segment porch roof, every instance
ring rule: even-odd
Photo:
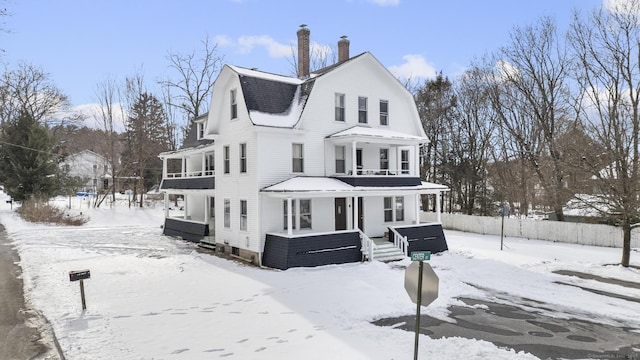
[[[336,197],[359,196],[389,196],[400,193],[409,194],[434,194],[448,191],[449,187],[442,185],[422,181],[420,185],[414,186],[387,187],[352,186],[344,182],[334,178],[326,177],[303,177],[302,176],[292,178],[276,184],[263,188],[260,192],[268,196],[285,198],[290,197]]]
[[[426,143],[429,141],[427,137],[413,135],[382,128],[375,128],[360,126],[355,126],[328,136],[327,139],[337,142],[343,141],[348,142],[352,141],[363,142],[368,142],[395,143],[403,145],[412,145]]]

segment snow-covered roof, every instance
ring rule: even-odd
[[[449,190],[447,186],[422,181],[420,185],[414,186],[388,187],[352,186],[336,178],[324,177],[307,177],[301,176],[289,179],[262,189],[261,192],[272,196],[281,197],[295,196],[296,194],[311,197],[332,197],[338,194],[347,193],[351,196],[361,194],[374,195],[378,194],[383,195],[391,193],[406,192],[420,194],[437,193]]]
[[[428,138],[399,132],[383,128],[377,128],[361,126],[355,126],[350,128],[328,136],[329,139],[338,140],[346,140],[359,139],[365,141],[375,142],[377,140],[384,142],[388,142],[390,140],[406,143],[411,143],[411,144],[428,142]]]
[[[274,81],[287,83],[291,84],[298,85],[305,81],[295,77],[291,77],[270,73],[257,70],[253,69],[249,69],[232,65],[226,65],[228,66],[237,73],[242,76],[246,76],[250,77],[257,78]]]

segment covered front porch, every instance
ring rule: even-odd
[[[264,208],[281,210],[267,213],[261,222],[266,224],[263,248],[263,266],[273,266],[269,262],[276,257],[281,259],[277,267],[282,267],[285,259],[296,266],[305,261],[298,259],[292,260],[291,254],[304,254],[309,260],[312,253],[323,260],[315,259],[305,266],[316,266],[318,261],[328,264],[366,260],[375,260],[377,248],[381,247],[381,239],[388,239],[401,254],[406,256],[409,246],[403,249],[401,240],[394,242],[393,230],[407,226],[420,226],[420,207],[422,195],[434,196],[436,203],[440,201],[441,193],[449,189],[445,186],[423,182],[414,186],[377,186],[354,186],[335,178],[325,177],[297,177],[261,190]],[[346,259],[340,254],[349,253]],[[300,246],[304,242],[311,247]],[[354,240],[359,244],[355,250]],[[427,238],[423,236],[421,241]]]

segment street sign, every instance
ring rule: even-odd
[[[411,255],[411,261],[423,261],[430,260],[431,252],[429,251],[425,251],[423,252],[411,252],[410,257]]]
[[[412,262],[405,272],[405,288],[413,303],[417,303],[419,286],[419,274],[420,267],[422,267],[421,304],[422,306],[426,306],[435,300],[438,296],[439,279],[429,264],[420,262]]]
[[[422,261],[414,261],[410,265],[405,272],[405,288],[412,301],[416,304],[416,318],[415,329],[414,352],[414,360],[418,360],[418,349],[420,322],[420,314],[421,306],[426,306],[435,300],[438,296],[439,279],[429,264]],[[414,251],[411,255],[412,260],[414,260],[414,253],[416,258],[425,257],[425,253],[417,254]],[[430,253],[427,255],[430,257]]]

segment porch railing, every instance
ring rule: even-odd
[[[363,176],[410,176],[411,174],[410,170],[406,169],[399,169],[395,170],[391,169],[356,169],[356,175]],[[353,175],[351,169],[348,173],[348,175]]]
[[[166,174],[166,178],[173,178],[192,177],[211,176],[215,175],[215,171],[213,170],[199,170],[195,171],[183,172],[172,173],[168,173]]]
[[[390,227],[389,230],[393,233],[394,245],[398,248],[402,250],[405,255],[405,256],[409,256],[408,251],[409,245],[408,240],[406,236],[402,236],[396,229]]]
[[[362,253],[364,254],[368,261],[374,261],[373,257],[374,257],[373,253],[375,246],[375,244],[372,239],[371,239],[365,234],[361,231],[359,231],[361,240],[362,242]]]

